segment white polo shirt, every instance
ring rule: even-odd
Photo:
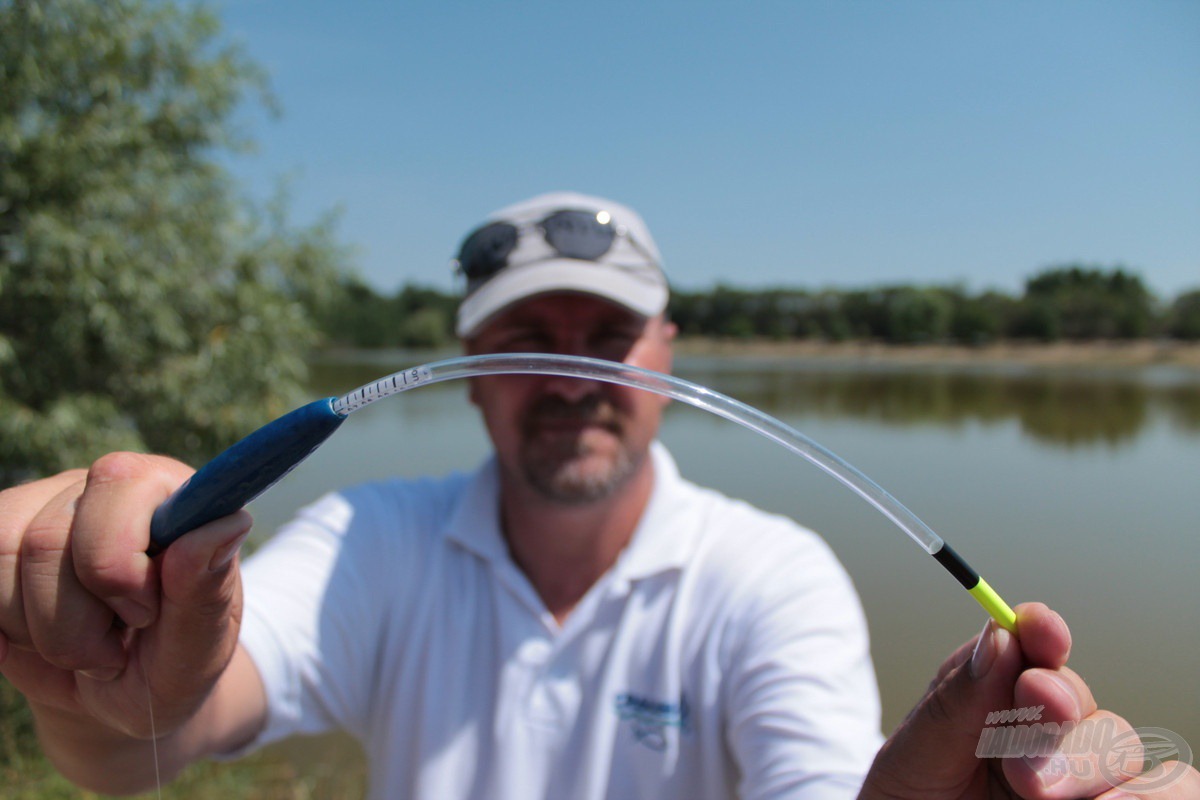
[[[510,558],[498,526],[498,468],[490,461],[470,476],[368,484],[326,497],[307,509],[248,561],[242,642],[259,668],[268,694],[269,718],[256,746],[293,734],[342,728],[361,739],[371,762],[371,798],[491,799],[566,798],[853,798],[880,742],[878,699],[863,616],[851,583],[826,545],[811,531],[682,480],[664,447],[654,445],[655,486],[649,506],[626,550],[560,627]]]

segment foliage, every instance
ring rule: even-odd
[[[322,758],[300,758],[282,748],[272,748],[233,763],[199,762],[189,767],[161,790],[161,797],[167,800],[234,800],[238,798],[275,798],[279,800],[307,800],[364,797],[366,790],[366,773],[362,758],[356,753],[345,754],[346,746],[340,745]],[[0,680],[0,769],[0,796],[8,800],[97,800],[104,796],[80,790],[63,777],[39,754],[27,716],[23,711],[24,700],[6,683]],[[24,728],[9,723],[14,715],[25,722]],[[153,759],[151,747],[147,741],[147,759]]]
[[[328,221],[305,229],[290,229],[281,203],[261,211],[240,200],[217,160],[220,151],[242,146],[230,119],[237,105],[263,87],[258,71],[237,48],[220,45],[216,18],[204,8],[138,0],[0,0],[0,314],[0,483],[85,462],[101,452],[117,448],[150,449],[198,461],[294,403],[314,334],[310,312],[326,294],[338,256]]]
[[[433,348],[447,345],[454,340],[453,326],[458,298],[426,287],[407,286],[391,297],[380,294],[356,277],[350,276],[339,281],[335,292],[320,317],[326,345],[360,348]]]
[[[410,285],[403,288],[394,300],[397,314],[397,333],[396,344],[401,347],[428,348],[443,346],[453,341],[453,328],[459,298],[444,295],[433,289]]]
[[[1006,331],[1016,303],[1014,299],[998,292],[992,291],[985,292],[978,296],[970,296],[959,289],[950,294],[952,308],[948,334],[952,341],[970,345],[983,345],[994,341],[1001,337]]]
[[[322,309],[340,255],[328,221],[301,230],[289,227],[282,200],[260,210],[239,199],[217,159],[220,152],[244,147],[231,122],[236,106],[255,94],[268,104],[260,74],[238,49],[220,45],[216,18],[203,8],[137,0],[0,0],[0,349],[0,485],[87,462],[102,452],[118,448],[149,449],[198,461],[294,404],[300,395],[308,349],[317,339],[312,314]],[[0,680],[0,782],[7,797],[79,797],[38,754],[28,710],[10,685]],[[229,770],[203,783],[217,787],[239,774]]]
[[[734,339],[816,339],[825,341],[868,340],[894,344],[952,343],[976,346],[1006,339],[1031,339],[1047,342],[1063,339],[1125,339],[1164,335],[1179,339],[1200,338],[1200,290],[1182,295],[1164,313],[1140,278],[1120,267],[1111,269],[1068,266],[1050,268],[1031,277],[1021,297],[993,290],[973,294],[958,286],[920,286],[898,285],[857,289],[811,291],[791,286],[752,290],[719,283],[708,291],[672,290],[669,313],[682,335]],[[382,295],[355,278],[343,280],[323,322],[327,342],[352,347],[436,347],[452,342],[456,296],[428,288],[408,286],[391,296]]]
[[[1195,341],[1200,340],[1200,288],[1183,294],[1176,298],[1166,315],[1166,331],[1169,336],[1183,340]]]
[[[1072,265],[1043,271],[1026,282],[1026,303],[1041,316],[1042,338],[1090,339],[1103,338],[1128,339],[1142,337],[1150,333],[1155,316],[1154,298],[1138,277],[1120,268],[1109,270]]]
[[[161,790],[162,798],[188,798],[192,800],[269,797],[284,800],[312,800],[318,798],[363,797],[366,789],[366,774],[361,753],[352,749],[348,741],[336,739],[329,742],[300,740],[291,745],[294,752],[284,747],[270,748],[249,758],[230,764],[202,762],[193,765]],[[0,680],[0,796],[8,800],[35,800],[97,798],[101,796],[82,791],[61,776],[42,755],[34,737],[32,719],[21,696],[6,681]],[[317,758],[303,750],[318,748],[322,757]],[[148,758],[154,757],[147,741]]]
[[[912,287],[899,287],[888,294],[886,301],[887,328],[884,337],[888,341],[905,344],[944,341],[948,335],[953,314],[951,302],[945,291]]]

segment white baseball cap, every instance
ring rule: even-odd
[[[554,292],[572,292],[596,295],[650,318],[666,309],[669,292],[659,252],[642,218],[629,207],[606,199],[572,192],[556,192],[541,195],[494,212],[464,240],[454,264],[467,281],[466,292],[458,310],[456,330],[459,337],[469,337],[499,312],[530,297]]]

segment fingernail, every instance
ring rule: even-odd
[[[1059,754],[1052,756],[1045,756],[1023,757],[1023,761],[1036,775],[1042,788],[1048,788],[1060,782],[1070,771],[1070,765],[1066,756]]]
[[[994,662],[998,651],[996,639],[997,628],[991,619],[987,621],[978,639],[969,664],[969,672],[972,678],[978,680],[986,676]]]
[[[212,572],[220,571],[230,564],[248,537],[250,531],[246,531],[234,539],[218,548],[214,553],[210,562],[209,569]]]
[[[115,679],[121,674],[121,670],[117,668],[99,668],[91,670],[81,670],[79,673],[91,679],[102,682],[110,682]]]
[[[153,621],[153,612],[147,607],[138,602],[126,597],[114,597],[107,600],[108,605],[128,627],[138,629],[146,627]]]

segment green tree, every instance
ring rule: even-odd
[[[671,292],[669,300],[668,315],[677,326],[681,335],[700,335],[701,331],[702,304],[704,300],[703,294],[698,292],[690,292],[679,289],[675,289]]]
[[[396,323],[393,305],[389,298],[383,297],[357,276],[349,275],[338,281],[323,309],[319,320],[325,344],[344,347],[363,348],[376,348],[390,346]]]
[[[1027,281],[1023,304],[1027,305],[1026,320],[1032,320],[1033,335],[1050,339],[1060,336],[1069,339],[1117,338],[1125,339],[1141,337],[1150,333],[1156,318],[1154,297],[1138,276],[1119,268],[1110,270],[1072,265],[1045,270]]]
[[[289,226],[281,204],[258,210],[239,198],[217,156],[245,144],[234,135],[232,113],[247,98],[267,99],[260,74],[239,49],[222,44],[215,16],[202,8],[136,0],[0,0],[0,343],[0,484],[84,462],[110,448],[151,449],[197,461],[296,403],[308,348],[314,339],[310,313],[331,282],[340,253],[327,222],[299,230]]]
[[[1172,304],[1167,314],[1166,321],[1166,330],[1168,335],[1174,338],[1193,341],[1200,340],[1200,288],[1179,295]]]
[[[454,341],[454,322],[459,299],[456,295],[444,293],[436,289],[409,284],[403,287],[392,302],[395,309],[392,319],[395,340],[398,345],[404,347],[432,348],[446,346]]]
[[[972,296],[960,291],[952,291],[947,295],[952,299],[953,307],[949,328],[951,338],[960,343],[970,345],[982,345],[995,341],[1005,331],[1005,322],[1011,315],[1014,301],[1008,296],[996,291],[989,291],[977,296]]]
[[[886,340],[891,343],[925,343],[943,340],[949,333],[953,310],[952,302],[943,290],[912,287],[896,287],[886,292]]]
[[[846,290],[841,297],[840,309],[851,338],[862,339],[884,340],[887,336],[887,328],[886,291],[879,289]]]
[[[830,341],[840,342],[849,339],[853,334],[850,323],[844,311],[844,294],[835,290],[824,290],[815,295],[807,309],[802,324],[802,329],[808,335],[815,336]]]
[[[432,288],[406,285],[393,296],[383,296],[356,276],[347,276],[340,280],[326,303],[319,320],[325,344],[357,348],[381,348],[404,347],[434,348],[446,346],[454,341],[454,320],[459,297]]]

